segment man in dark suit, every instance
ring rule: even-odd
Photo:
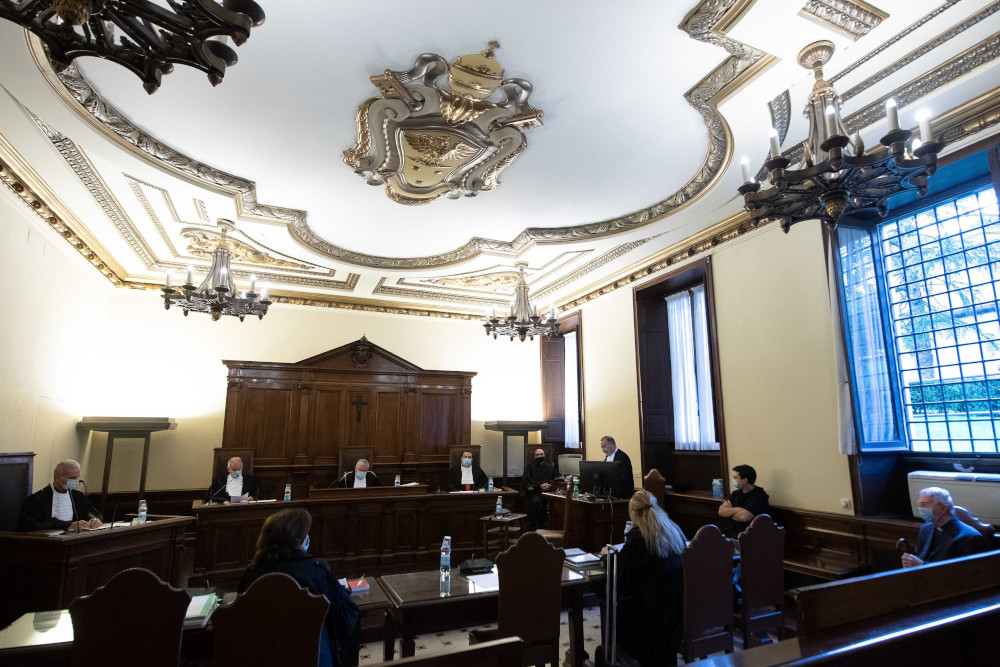
[[[522,481],[521,492],[525,499],[528,518],[529,530],[533,530],[544,527],[547,512],[546,501],[543,493],[551,489],[551,483],[555,476],[553,464],[546,461],[544,449],[535,449],[533,461],[527,466]]]
[[[242,474],[243,464],[241,457],[232,457],[227,464],[227,474],[216,477],[204,497],[204,502],[221,501],[225,504],[229,504],[231,496],[241,496],[248,493],[248,501],[260,499],[260,490],[258,484],[252,476]]]
[[[90,503],[86,496],[77,489],[81,471],[80,464],[73,460],[66,460],[55,466],[52,484],[27,497],[22,505],[17,529],[24,532],[39,530],[72,530],[101,527],[102,523],[102,516]]]
[[[921,490],[918,503],[918,511],[925,523],[920,528],[917,546],[914,554],[904,553],[901,557],[902,567],[911,567],[983,552],[986,546],[982,534],[956,517],[954,511],[954,504],[948,491],[938,487],[930,487]]]
[[[448,475],[446,487],[448,492],[465,490],[467,491],[485,489],[488,482],[488,477],[480,467],[473,464],[472,454],[470,450],[466,450],[462,454],[460,465],[451,469]]]
[[[334,488],[364,488],[376,486],[380,486],[380,481],[378,477],[370,468],[369,462],[365,459],[359,459],[357,462],[353,471],[345,472],[343,476],[330,486]]]
[[[618,487],[616,487],[616,496],[624,498],[630,498],[634,489],[634,483],[633,472],[631,462],[629,457],[625,452],[618,448],[613,437],[606,435],[601,438],[600,445],[606,461],[622,461],[622,471]]]

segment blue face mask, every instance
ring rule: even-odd
[[[470,458],[463,458],[462,461],[462,465],[465,467],[470,467],[472,463],[472,459]]]
[[[356,471],[356,475],[357,479],[361,480],[365,479],[366,475],[366,471]]]
[[[732,479],[732,483],[734,490],[740,490],[741,486],[740,482],[736,479]]]
[[[933,509],[929,507],[918,507],[918,513],[921,519],[925,522],[929,522],[933,520]]]
[[[243,471],[239,470],[233,470],[235,471],[231,471],[231,476],[235,479],[240,478]]]
[[[308,534],[302,544],[302,549],[306,551],[308,551],[308,550],[310,543],[310,539]]]

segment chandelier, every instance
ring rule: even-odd
[[[765,219],[777,219],[786,234],[792,224],[811,219],[821,219],[833,229],[843,214],[877,214],[884,217],[888,209],[887,199],[901,192],[914,189],[921,195],[926,194],[928,179],[937,168],[937,153],[943,145],[932,138],[929,113],[919,117],[920,137],[907,145],[912,133],[899,127],[898,112],[895,101],[890,99],[885,103],[889,131],[881,140],[881,146],[867,154],[859,132],[850,138],[840,116],[841,101],[833,86],[823,79],[822,67],[833,56],[834,46],[830,41],[820,41],[808,46],[799,53],[797,61],[804,68],[813,70],[816,80],[804,112],[809,121],[809,137],[803,144],[803,159],[789,170],[791,161],[780,153],[777,131],[771,130],[770,158],[765,164],[772,187],[763,190],[750,173],[748,158],[741,159],[743,183],[738,189],[755,226]]]
[[[144,88],[150,95],[158,89],[162,75],[172,73],[174,64],[184,64],[205,72],[213,86],[221,83],[226,69],[236,64],[238,55],[223,40],[228,37],[238,46],[246,42],[252,28],[262,25],[265,19],[263,9],[252,0],[169,0],[165,3],[148,0],[0,0],[0,17],[23,26],[42,40],[57,71],[62,71],[78,56],[97,56],[124,66],[142,79]]]
[[[173,288],[171,274],[167,273],[166,286],[162,289],[165,309],[169,310],[172,305],[180,306],[186,317],[190,311],[209,313],[213,321],[218,321],[223,314],[238,317],[242,322],[247,315],[256,316],[261,320],[268,311],[268,307],[272,302],[268,300],[268,290],[265,286],[260,294],[254,292],[256,276],[251,276],[249,292],[238,293],[230,268],[231,252],[227,244],[227,232],[235,230],[235,224],[230,220],[220,219],[216,221],[222,233],[221,240],[213,252],[211,266],[204,281],[196,288],[193,283],[193,268],[188,266],[186,282],[179,291]]]
[[[509,337],[511,341],[516,337],[522,342],[527,338],[533,340],[535,336],[545,336],[549,338],[561,336],[554,307],[550,308],[548,319],[543,322],[529,301],[529,290],[525,278],[524,270],[527,266],[527,262],[516,262],[515,266],[518,270],[519,274],[514,296],[511,301],[511,309],[509,314],[502,320],[497,317],[495,311],[488,317],[483,325],[487,335],[492,334],[495,340],[499,335]]]

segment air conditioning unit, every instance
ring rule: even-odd
[[[1000,474],[989,474],[931,471],[915,471],[908,474],[908,483],[912,512],[915,517],[920,517],[917,509],[920,491],[925,488],[934,486],[943,488],[949,491],[955,504],[966,508],[973,516],[977,517],[983,522],[1000,526]]]

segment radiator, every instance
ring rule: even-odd
[[[964,507],[974,516],[986,523],[1000,526],[1000,474],[989,474],[929,471],[916,471],[908,473],[908,486],[913,516],[918,517],[917,505],[920,490],[933,486],[941,487],[949,491],[955,504]]]

